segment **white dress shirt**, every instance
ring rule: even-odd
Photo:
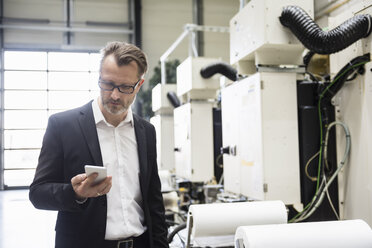
[[[105,240],[115,240],[140,235],[147,229],[144,225],[144,214],[141,207],[142,203],[142,199],[139,181],[139,161],[132,110],[129,108],[126,118],[116,127],[108,123],[105,119],[98,105],[98,98],[92,102],[93,112],[97,130],[104,168],[107,167],[107,174],[112,176],[112,187],[107,196],[107,218]]]

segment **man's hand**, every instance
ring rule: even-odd
[[[87,177],[86,173],[77,175],[71,179],[71,182],[74,190],[76,194],[77,200],[81,200],[92,197],[97,197],[106,194],[110,191],[112,184],[112,178],[111,176],[107,176],[103,181],[98,184],[93,183],[95,179],[98,175],[97,173],[94,173]]]

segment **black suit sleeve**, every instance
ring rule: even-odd
[[[49,119],[47,128],[45,133],[34,180],[30,186],[29,199],[36,208],[40,209],[64,211],[80,211],[84,207],[75,201],[75,193],[70,182],[65,179],[63,161],[64,154],[61,139],[61,133],[62,131],[56,118],[52,115]]]
[[[156,155],[156,136],[155,129],[151,124],[150,138],[151,136],[150,143],[151,150],[149,150],[149,162],[152,166],[151,170],[149,190],[148,194],[149,200],[149,206],[151,218],[152,232],[152,237],[154,244],[154,248],[168,248],[169,246],[167,240],[167,226],[165,220],[165,212],[162,194],[161,191],[161,183],[159,178],[158,171]]]

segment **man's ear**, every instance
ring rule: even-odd
[[[145,80],[143,77],[138,84],[138,86],[136,87],[136,91],[137,93],[140,89]]]

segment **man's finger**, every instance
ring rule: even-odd
[[[72,185],[76,185],[79,184],[84,181],[87,177],[85,173],[81,174],[79,174],[73,177],[71,180]]]
[[[105,194],[109,191],[106,192],[106,188],[108,187],[111,188],[112,181],[112,177],[111,176],[107,176],[104,181],[97,185],[97,191],[100,193]]]
[[[86,180],[88,185],[91,185],[98,176],[98,173],[93,173],[89,175]]]

